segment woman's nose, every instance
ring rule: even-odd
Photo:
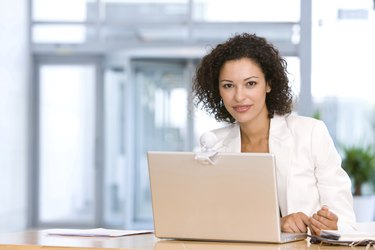
[[[235,99],[237,102],[241,102],[244,98],[245,95],[244,94],[243,90],[241,88],[237,88],[235,94]]]

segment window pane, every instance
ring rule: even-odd
[[[314,10],[318,9],[322,11],[313,11],[313,49],[312,93],[317,111],[320,111],[322,116],[335,140],[340,145],[349,145],[353,144],[364,145],[374,143],[374,108],[375,76],[373,72],[373,59],[375,55],[374,45],[375,41],[375,13],[373,9],[373,1],[369,0],[351,1],[319,1],[314,2]]]
[[[175,23],[183,21],[186,22],[189,16],[189,9],[188,0],[155,0],[151,1],[125,0],[114,1],[112,0],[104,0],[104,17],[107,22],[138,23],[170,22]]]
[[[86,21],[86,2],[92,2],[88,0],[32,0],[33,8],[32,19],[35,21]]]
[[[298,22],[300,19],[300,0],[240,0],[194,0],[194,10],[193,12],[195,21],[220,22]]]
[[[32,38],[33,42],[40,43],[84,43],[87,39],[86,34],[87,36],[87,28],[82,25],[47,25],[37,25],[33,26],[32,33]]]
[[[53,222],[66,223],[92,223],[94,219],[94,154],[95,88],[95,71],[94,66],[42,65],[40,69],[40,124],[39,139],[40,143],[39,162],[40,166],[39,181],[39,215],[40,223],[49,223]]]
[[[179,151],[186,151],[187,117],[187,91],[184,80],[184,70],[183,65],[173,64],[163,66],[163,64],[145,64],[136,68],[135,78],[136,94],[135,116],[136,132],[135,144],[136,152],[136,178],[135,189],[136,193],[135,198],[135,220],[140,221],[148,220],[150,223],[152,220],[151,200],[150,193],[146,153],[150,150]]]

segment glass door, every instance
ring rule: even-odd
[[[135,134],[135,183],[134,217],[135,221],[152,221],[152,215],[146,154],[148,150],[181,151],[187,150],[188,140],[187,136],[188,102],[188,85],[184,78],[185,63],[174,62],[166,63],[157,63],[135,62],[134,69],[135,100],[134,101],[136,110],[134,120],[136,129]]]
[[[126,163],[129,157],[127,149],[132,147],[127,147],[129,138],[124,134],[129,123],[126,119],[127,115],[126,110],[127,105],[126,90],[126,71],[120,67],[113,68],[109,67],[105,69],[104,78],[104,129],[105,139],[104,137],[105,158],[103,186],[103,198],[104,224],[111,228],[124,228],[125,209],[127,202],[126,195],[126,191],[129,187],[128,183],[125,178],[129,174],[127,170]]]
[[[94,226],[98,221],[97,214],[99,207],[96,183],[96,176],[100,168],[97,164],[100,156],[97,145],[97,127],[96,122],[98,113],[96,108],[97,102],[97,66],[95,62],[57,62],[46,60],[37,64],[38,84],[36,107],[37,113],[37,162],[36,167],[38,174],[36,188],[37,192],[36,213],[35,225],[39,226],[50,225],[72,226],[76,225],[83,226]]]

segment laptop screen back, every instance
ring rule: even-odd
[[[148,152],[149,171],[153,209],[155,235],[160,238],[207,240],[274,242],[280,242],[280,228],[274,155],[261,153],[219,153],[215,159],[215,164],[203,164],[195,159],[195,154],[191,152]]]

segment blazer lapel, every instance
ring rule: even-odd
[[[285,117],[275,115],[271,120],[270,126],[269,147],[270,153],[275,154],[277,179],[278,193],[279,203],[280,209],[282,216],[286,216],[288,213],[289,204],[288,206],[288,191],[289,173],[291,168],[292,160],[293,137],[287,125]]]
[[[240,127],[238,123],[234,123],[230,128],[230,130],[228,134],[225,138],[223,142],[223,147],[225,152],[241,152],[241,142],[240,131]]]

